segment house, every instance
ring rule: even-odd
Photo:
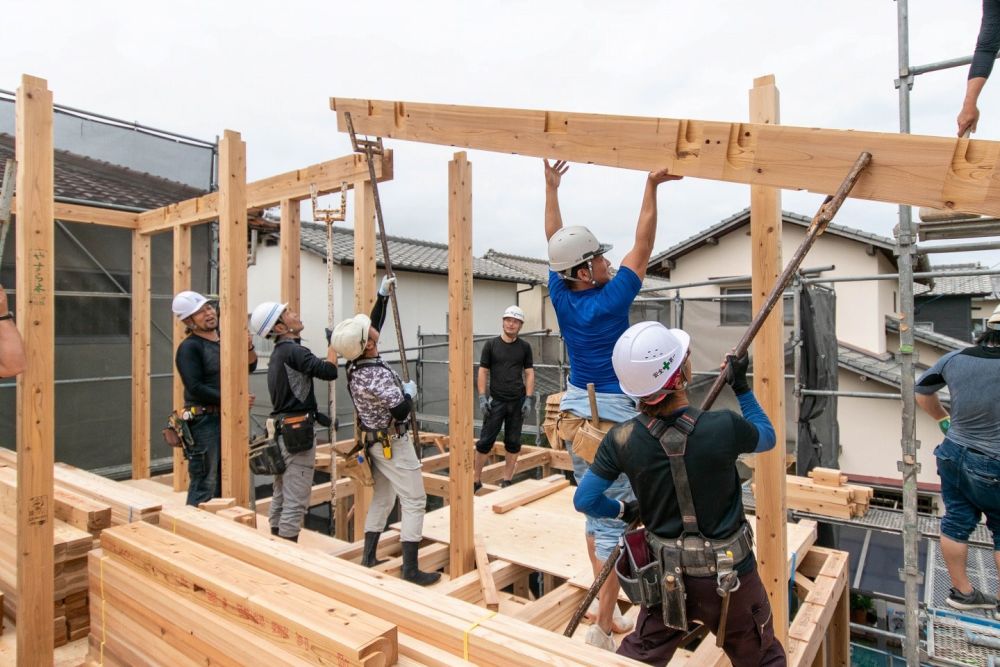
[[[969,341],[984,329],[986,321],[1000,301],[1000,276],[943,276],[934,278],[932,287],[915,285],[915,322],[917,327],[931,330],[964,341]],[[989,268],[978,262],[972,263],[942,264],[933,266],[935,270],[948,271],[979,270]]]

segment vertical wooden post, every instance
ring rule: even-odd
[[[28,367],[17,379],[16,401],[18,466],[17,477],[17,666],[51,665],[53,661],[53,606],[54,584],[53,492],[55,391],[54,382],[54,244],[53,193],[54,167],[52,95],[45,80],[24,75],[16,96],[16,297],[17,321],[24,343]]]
[[[832,667],[850,667],[850,605],[849,601],[850,587],[845,585],[842,593],[839,597],[834,613],[829,625],[826,643],[829,649],[829,660],[828,664]]]
[[[354,263],[355,313],[370,314],[375,302],[377,289],[375,282],[377,269],[376,256],[376,224],[373,187],[369,181],[354,183]],[[354,497],[354,540],[361,539],[364,533],[364,524],[373,493],[373,488],[356,483]]]
[[[783,302],[779,300],[762,327],[753,346],[754,392],[774,426],[777,442],[773,451],[758,455],[754,471],[756,486],[756,532],[760,575],[767,590],[773,611],[775,635],[782,643],[786,641],[789,617],[787,583],[786,487],[786,449],[785,436]],[[751,186],[752,296],[753,311],[757,311],[770,291],[783,267],[781,248],[782,228],[780,190],[771,187]],[[779,120],[779,94],[772,74],[754,80],[754,87],[750,92],[750,122],[755,123],[777,124]]]
[[[473,343],[472,306],[473,273],[472,236],[472,178],[471,167],[465,152],[458,152],[449,163],[449,223],[448,268],[449,306],[448,316],[449,354],[449,439],[451,443],[449,457],[450,551],[449,576],[456,577],[473,570],[475,562],[473,507],[473,460],[472,437],[474,432],[472,406]]]
[[[191,288],[191,227],[178,225],[173,228],[173,295]],[[173,448],[173,487],[175,491],[187,490],[189,482],[188,471],[182,449]],[[174,369],[172,388],[172,404],[175,411],[184,407],[184,386],[179,373]],[[173,317],[173,348],[175,355],[177,348],[186,336],[186,327],[180,319]]]
[[[289,311],[300,313],[300,297],[301,289],[300,285],[301,227],[300,202],[286,199],[281,201],[280,211],[281,288],[280,295],[281,301],[288,304]]]
[[[226,130],[219,148],[220,311],[221,351],[221,436],[222,496],[233,497],[240,506],[249,505],[249,466],[248,459],[249,419],[248,397],[249,387],[248,364],[247,277],[247,229],[245,144],[237,132]]]
[[[132,231],[132,299],[131,322],[132,390],[131,431],[132,479],[145,479],[150,477],[150,417],[149,413],[150,389],[151,283],[151,236]]]

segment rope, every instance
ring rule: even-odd
[[[465,660],[469,661],[469,635],[474,630],[483,622],[492,618],[497,615],[497,612],[490,611],[488,614],[477,620],[468,628],[463,632],[463,655]]]

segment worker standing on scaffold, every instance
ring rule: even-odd
[[[403,553],[402,579],[424,586],[438,582],[441,574],[421,571],[418,566],[418,551],[426,508],[426,494],[424,489],[421,464],[407,426],[417,393],[416,382],[404,382],[381,358],[378,351],[380,332],[385,320],[389,294],[394,278],[383,278],[371,316],[360,314],[339,323],[333,330],[332,344],[336,352],[347,359],[348,391],[354,404],[357,416],[356,425],[371,464],[374,481],[374,493],[365,521],[365,540],[362,564],[369,568],[382,562],[376,558],[378,541],[398,496],[402,515],[400,537]]]

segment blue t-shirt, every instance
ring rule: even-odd
[[[571,368],[569,380],[573,385],[584,388],[593,381],[596,392],[623,393],[612,365],[612,354],[615,343],[629,326],[629,310],[643,283],[632,269],[623,266],[609,282],[600,287],[579,291],[572,291],[561,276],[553,271],[549,272],[549,293],[567,349]]]

